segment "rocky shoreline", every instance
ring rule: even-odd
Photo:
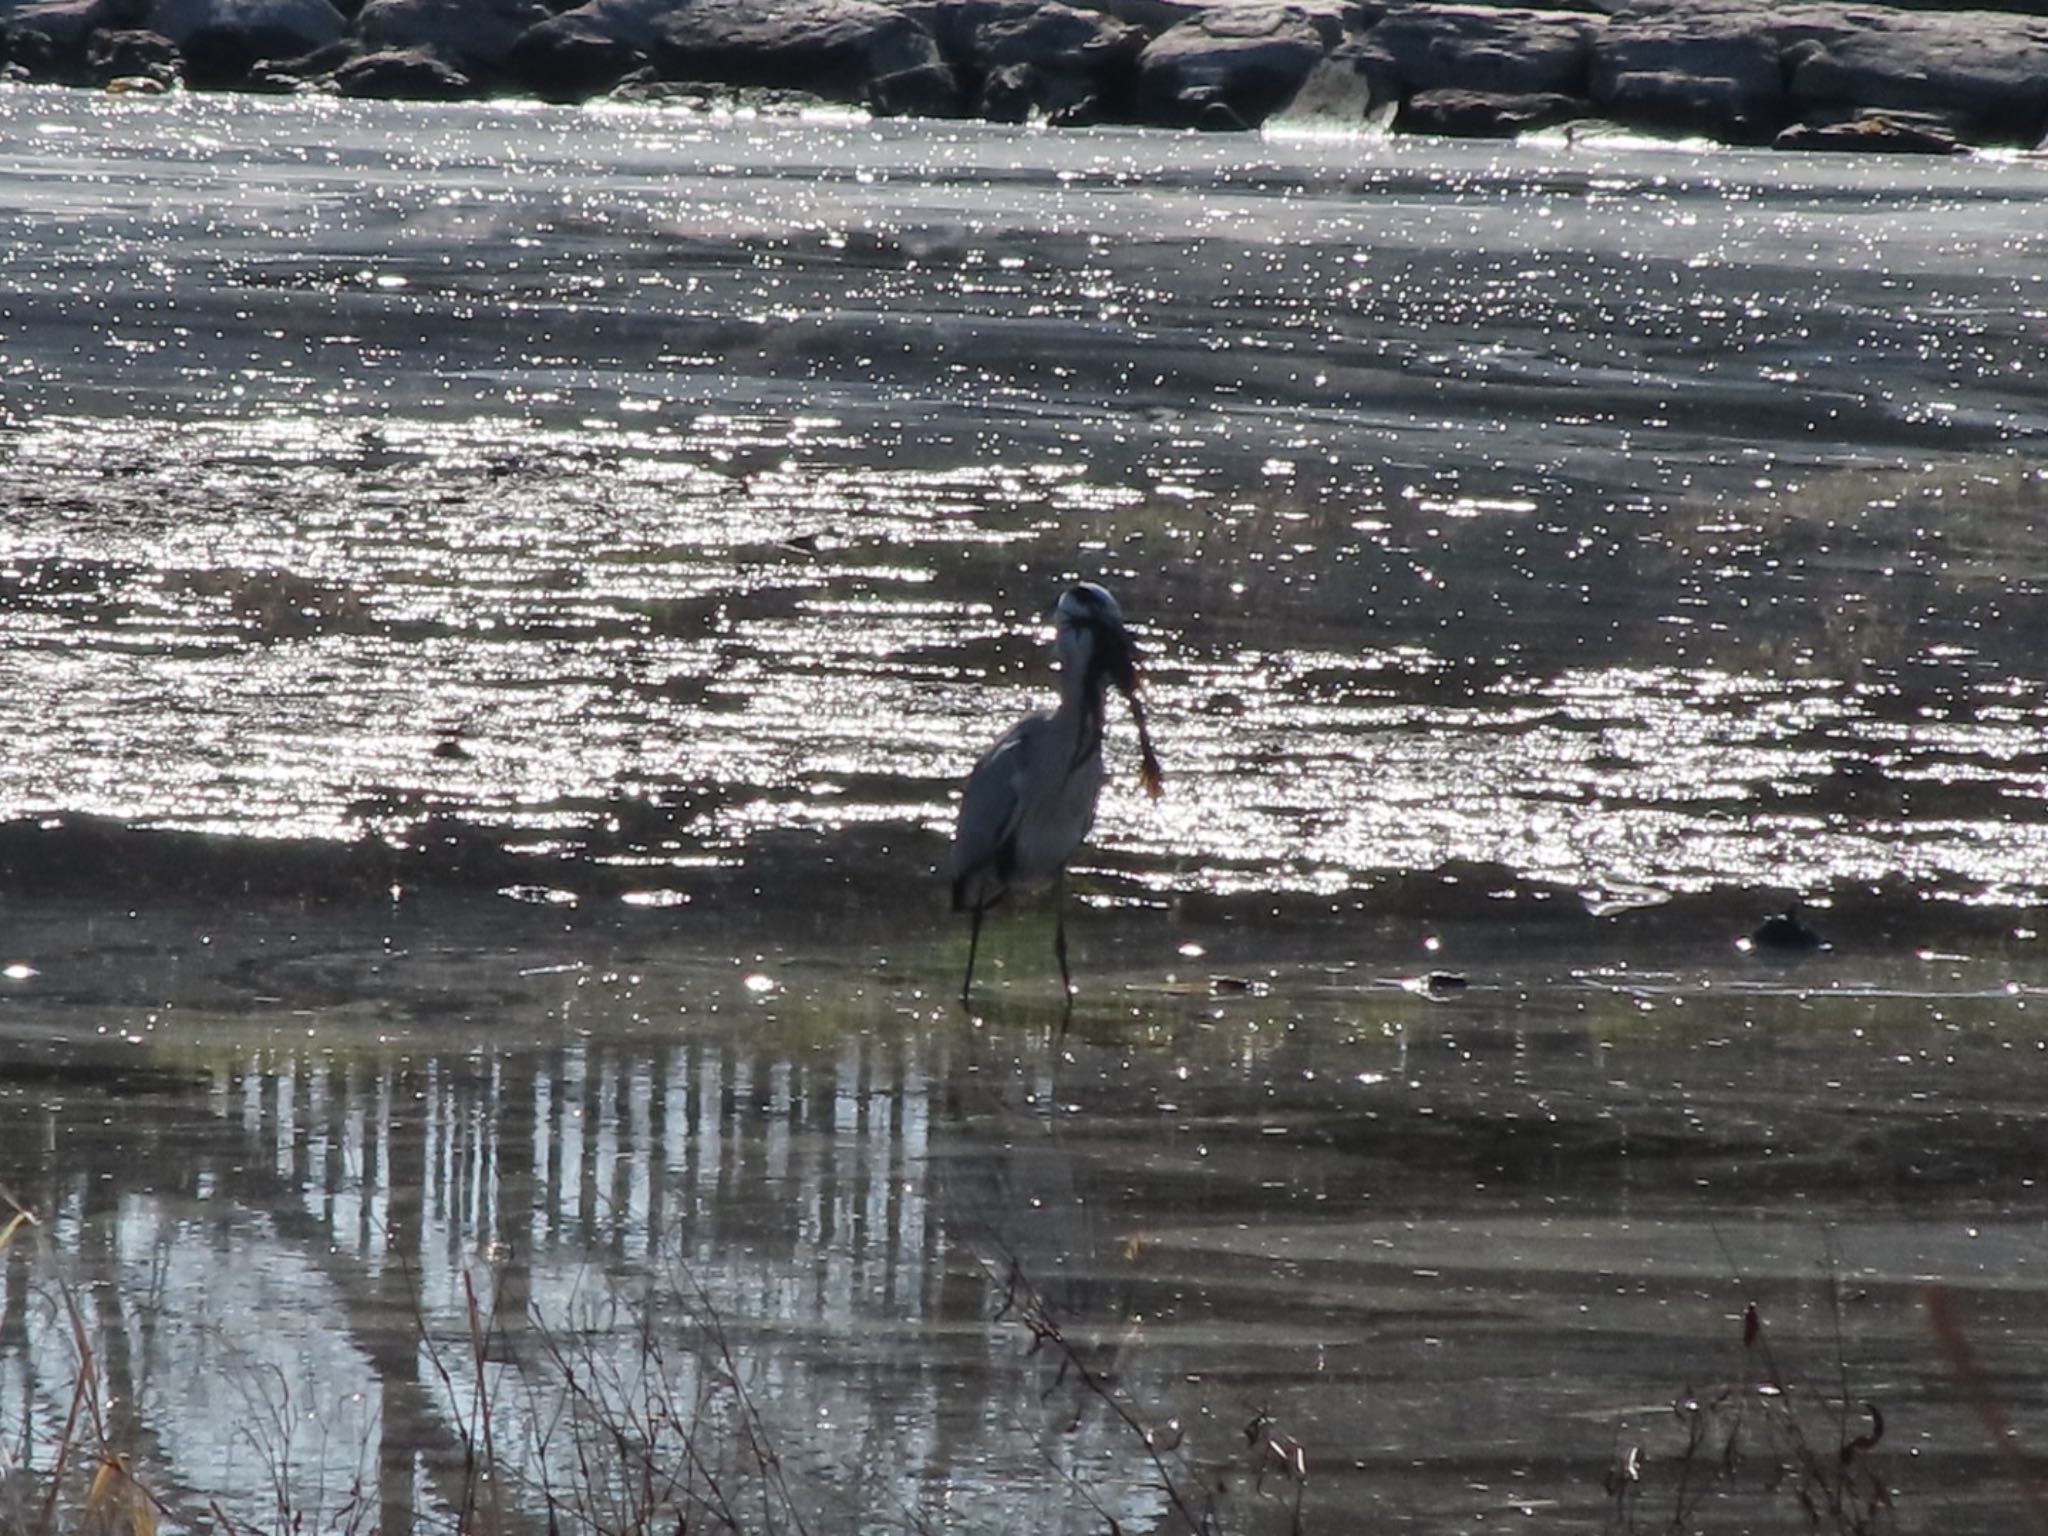
[[[2019,10],[1937,10],[1823,0],[1617,0],[1558,6],[1414,3],[1391,0],[1103,0],[1099,6],[1044,0],[426,0],[0,0],[0,69],[11,79],[137,91],[181,88],[421,99],[831,102],[889,115],[1244,130],[1279,121],[1317,127],[1492,136],[1583,124],[1757,146],[1950,152],[1980,146],[2042,147],[2048,128],[2048,17]]]

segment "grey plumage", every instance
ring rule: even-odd
[[[1143,782],[1151,795],[1160,793],[1160,775],[1137,696],[1136,656],[1114,598],[1102,587],[1083,582],[1064,591],[1055,607],[1056,647],[1062,667],[1060,704],[1051,714],[1034,714],[1017,723],[990,747],[968,777],[957,823],[950,867],[954,911],[968,911],[973,924],[961,1002],[968,1000],[983,914],[1015,890],[1063,881],[1065,865],[1091,828],[1104,775],[1102,748],[1106,686],[1113,682],[1129,698],[1140,737]],[[1054,945],[1067,998],[1073,997],[1065,945],[1063,890],[1059,892]]]

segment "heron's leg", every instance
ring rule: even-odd
[[[984,905],[978,902],[971,907],[970,948],[960,998],[963,1009],[969,1007],[972,978],[978,946],[978,939],[985,909]]]
[[[1061,974],[1063,993],[1071,1009],[1074,990],[1070,975],[1064,921],[1065,896],[1063,871],[1056,879],[1054,894],[1056,914],[1055,941],[1055,951]]]

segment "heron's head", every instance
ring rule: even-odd
[[[1096,584],[1083,582],[1069,587],[1058,599],[1054,612],[1059,647],[1064,663],[1079,666],[1091,682],[1096,674],[1105,677],[1129,697],[1138,688],[1137,655],[1116,601],[1106,589]]]
[[[1092,699],[1099,708],[1103,681],[1113,682],[1128,700],[1139,739],[1142,785],[1154,799],[1162,793],[1163,776],[1151,742],[1138,692],[1137,651],[1126,629],[1117,603],[1107,590],[1093,583],[1078,583],[1062,593],[1055,606],[1057,644],[1063,663],[1080,681],[1081,697]]]

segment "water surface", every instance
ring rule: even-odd
[[[70,1404],[75,1297],[108,1384],[106,1435],[181,1524],[337,1529],[734,1521],[765,1529],[1181,1530],[1219,1483],[1224,1529],[1661,1528],[1680,1497],[1678,1398],[1751,1405],[1736,1475],[1709,1495],[1741,1529],[1801,1529],[1788,1422],[1832,1455],[1877,1402],[1901,1528],[2006,1531],[2016,1499],[1922,1317],[1924,1287],[1946,1286],[2023,1440],[2042,1444],[2040,905],[2044,843],[2042,171],[2037,163],[1706,154],[1625,144],[1287,140],[199,97],[139,103],[20,88],[0,93],[0,648],[5,1186],[40,1217],[0,1270],[0,1409],[16,1459],[48,1468]],[[1084,993],[1063,1031],[1042,911],[999,925],[976,1015],[950,1003],[964,949],[936,880],[955,787],[985,740],[1047,693],[1042,608],[1075,575],[1109,581],[1140,628],[1169,796],[1145,802],[1121,734],[1073,928]],[[1796,896],[1834,948],[1788,961],[1732,942]],[[676,1478],[655,1511],[615,1430]],[[1617,1507],[1603,1477],[1640,1444],[1646,1473]],[[1742,1342],[1754,1296],[1777,1364]]]

